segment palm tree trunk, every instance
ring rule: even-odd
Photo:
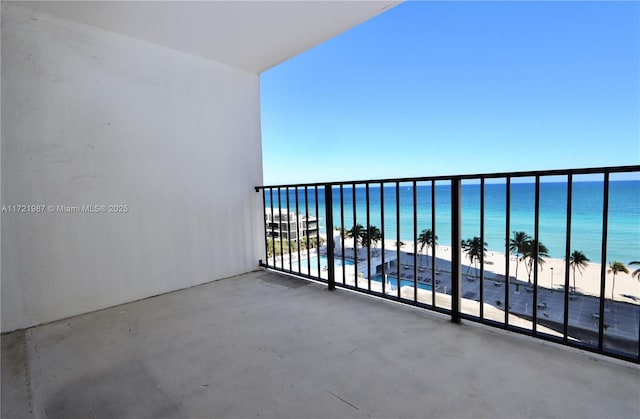
[[[614,294],[615,282],[616,276],[615,272],[613,276],[612,291],[612,295],[611,299],[613,302],[614,298]]]

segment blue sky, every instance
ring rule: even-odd
[[[373,179],[381,178],[628,165],[640,164],[640,2],[430,2],[406,2],[350,30],[261,74],[261,106],[264,176],[264,184]]]

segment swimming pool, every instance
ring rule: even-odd
[[[397,278],[389,275],[387,275],[387,285],[391,285],[392,289],[396,289],[397,283]],[[431,291],[432,289],[431,284],[419,282],[417,284],[419,289],[427,290]],[[409,280],[401,279],[401,286],[407,286],[414,287],[414,280]],[[382,279],[382,275],[378,274],[379,275],[372,276],[370,280],[381,283]]]

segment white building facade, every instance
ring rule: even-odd
[[[273,213],[270,208],[265,211],[265,217],[266,233],[268,237],[279,238],[281,237],[286,240],[297,241],[307,238],[318,237],[319,232],[318,219],[314,216],[303,214],[298,214],[277,208],[273,208]]]

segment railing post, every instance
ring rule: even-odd
[[[328,290],[335,290],[335,272],[334,251],[335,247],[333,233],[333,211],[332,192],[332,188],[330,184],[325,184],[324,191],[325,189],[325,209],[326,223],[327,245]]]
[[[601,276],[598,318],[598,351],[602,352],[604,348],[604,328],[605,306],[606,297],[605,294],[606,279],[607,267],[606,263],[607,257],[608,220],[609,202],[609,180],[610,176],[609,172],[604,172],[603,191],[603,207],[602,212],[603,216],[602,225]]]
[[[460,323],[461,289],[461,206],[460,192],[461,186],[461,178],[453,178],[451,182],[451,238],[452,242],[451,265],[451,296],[452,300],[451,309],[451,321],[455,323]]]

